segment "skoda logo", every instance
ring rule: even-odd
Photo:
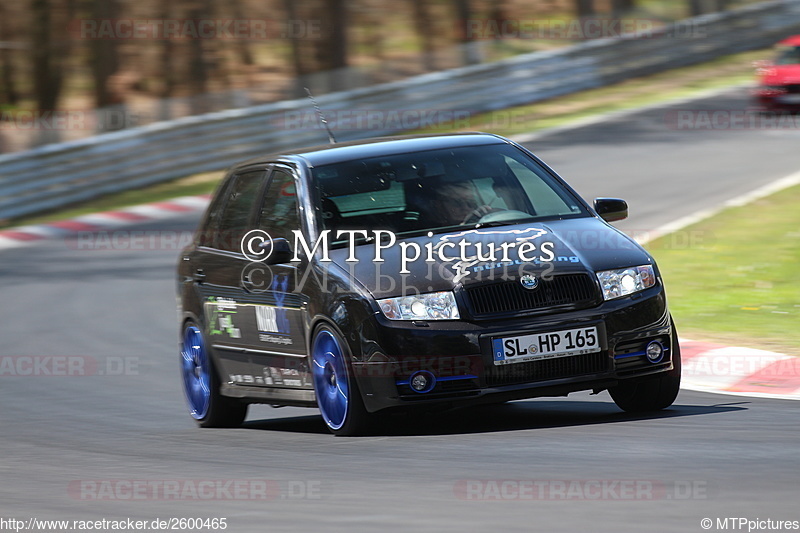
[[[532,275],[527,274],[520,277],[520,281],[521,285],[526,289],[530,290],[534,289],[538,287],[539,283],[538,279]]]

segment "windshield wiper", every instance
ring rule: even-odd
[[[488,228],[502,226],[513,225],[518,224],[525,221],[536,219],[538,217],[532,216],[528,217],[508,220],[501,220],[481,223],[477,223],[473,226],[475,229],[484,228]]]

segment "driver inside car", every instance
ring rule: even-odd
[[[445,183],[438,186],[433,191],[434,196],[431,207],[430,220],[434,221],[443,227],[449,226],[478,223],[485,216],[491,213],[511,209],[517,209],[513,189],[495,179],[490,191],[485,191],[482,195],[473,181],[453,182]]]
[[[478,199],[478,195],[471,181],[448,183],[436,187],[431,208],[431,218],[442,226],[451,226],[464,224],[473,218],[478,219],[481,215],[476,212],[482,207],[490,208],[481,205]]]

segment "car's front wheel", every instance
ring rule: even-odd
[[[325,423],[331,432],[340,436],[358,435],[367,431],[371,417],[365,408],[355,378],[349,370],[353,367],[348,363],[349,351],[346,343],[332,327],[322,324],[314,332],[310,357],[310,363],[317,403]]]
[[[681,358],[677,335],[673,324],[672,344],[672,355],[673,369],[659,377],[641,381],[623,382],[616,386],[609,388],[609,393],[617,406],[627,412],[650,412],[664,409],[673,404],[679,392],[681,379]]]
[[[181,343],[181,368],[185,394],[189,407],[191,415],[201,427],[236,427],[241,425],[246,416],[248,405],[233,398],[224,397],[219,393],[220,381],[212,360],[208,352],[201,327],[189,320],[184,326]]]

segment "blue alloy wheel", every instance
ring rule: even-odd
[[[342,428],[347,420],[349,407],[351,400],[351,392],[344,355],[338,341],[332,332],[326,328],[322,328],[317,334],[314,340],[312,351],[312,371],[318,406],[328,427],[334,431]]]
[[[182,359],[182,369],[185,395],[188,401],[192,417],[197,420],[201,420],[205,418],[209,410],[211,393],[209,365],[202,334],[198,327],[188,324],[184,331],[181,349]]]

